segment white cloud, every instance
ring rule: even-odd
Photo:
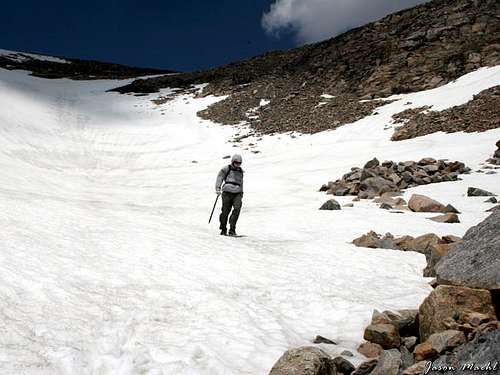
[[[353,28],[381,18],[386,15],[399,10],[411,7],[430,0],[275,0],[270,9],[262,18],[262,25],[267,32],[278,35],[281,30],[290,30],[294,32],[299,43],[309,43],[329,38]]]

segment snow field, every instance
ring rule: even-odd
[[[474,170],[492,154],[500,129],[470,134],[436,134],[400,142],[390,142],[392,113],[427,104],[438,110],[465,103],[482,90],[500,84],[500,66],[479,70],[438,89],[395,97],[396,101],[376,109],[379,113],[333,131],[309,136],[265,136],[258,144],[259,155],[243,149],[245,144],[256,140],[250,137],[237,147],[227,141],[240,130],[199,119],[195,113],[221,98],[181,96],[158,107],[150,101],[156,95],[138,97],[105,92],[127,81],[78,82],[67,80],[46,80],[0,69],[0,369],[2,374],[184,374],[266,374],[285,349],[309,344],[318,333],[339,342],[339,346],[319,345],[333,355],[347,349],[355,353],[373,309],[416,308],[431,289],[422,275],[425,257],[417,253],[355,248],[349,241],[370,230],[413,235],[428,233],[460,235],[487,216],[485,199],[465,197],[467,186],[475,186],[499,193],[500,176],[474,173],[464,176],[462,181],[422,186],[407,190],[404,199],[417,191],[460,209],[461,224],[440,224],[426,219],[433,214],[392,214],[365,200],[335,213],[316,210],[329,196],[316,192],[321,184],[340,177],[354,166],[360,166],[373,157],[398,161],[432,157],[463,161]],[[236,152],[243,153],[245,174],[244,204],[238,230],[249,237],[237,239],[218,236],[216,213],[211,225],[206,224],[215,197],[214,184],[217,172],[228,162],[221,157]],[[353,197],[339,197],[341,204],[349,202]]]

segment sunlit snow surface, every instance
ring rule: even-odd
[[[219,99],[182,96],[159,107],[150,101],[157,96],[139,97],[104,92],[126,82],[106,81],[90,82],[38,79],[21,72],[0,71],[0,374],[265,374],[286,349],[309,344],[317,334],[336,340],[339,346],[321,345],[333,355],[347,349],[354,352],[373,309],[416,308],[431,289],[422,275],[425,256],[410,252],[356,248],[349,241],[370,230],[385,233],[418,235],[430,232],[460,235],[486,217],[484,198],[465,197],[467,186],[476,186],[500,193],[500,174],[489,175],[474,173],[464,176],[462,181],[428,185],[408,190],[404,197],[419,191],[461,210],[461,224],[440,224],[426,219],[433,214],[393,214],[368,201],[334,212],[317,211],[328,196],[317,192],[320,185],[371,159],[402,161],[430,157],[464,161],[474,170],[493,153],[495,141],[500,138],[500,129],[478,134],[437,134],[401,142],[390,142],[392,114],[410,108],[433,104],[436,110],[464,103],[482,90],[500,83],[500,66],[475,72],[436,90],[400,96],[397,101],[377,109],[377,114],[334,131],[308,136],[266,136],[258,144],[259,155],[234,147],[228,141],[239,129],[219,126],[196,118],[196,112]],[[207,221],[215,197],[214,182],[218,170],[228,162],[221,157],[241,151],[246,172],[244,206],[238,229],[246,237],[237,239],[218,236],[217,218],[208,226]],[[353,198],[340,197],[342,205]]]

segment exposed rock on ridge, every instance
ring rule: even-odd
[[[172,71],[159,69],[131,67],[125,65],[88,60],[84,60],[68,58],[60,59],[49,56],[45,60],[43,55],[36,55],[20,52],[14,52],[10,53],[0,53],[0,67],[9,70],[22,70],[31,71],[33,76],[52,79],[63,78],[67,78],[76,80],[121,79],[132,78],[149,75],[156,75],[168,73],[173,73]]]
[[[420,111],[410,110],[400,113],[395,116],[398,122],[402,122],[407,121],[404,125],[397,129],[391,140],[398,141],[413,138],[441,131],[449,133],[462,131],[467,132],[481,132],[499,127],[500,121],[500,86],[497,86],[490,89],[486,90],[475,96],[473,100],[463,105],[450,108],[443,111],[423,111],[427,108],[421,108]]]
[[[371,102],[360,103],[359,100],[433,88],[455,79],[482,66],[496,65],[500,63],[500,18],[500,4],[494,0],[435,0],[428,3],[390,15],[377,22],[355,29],[329,40],[286,51],[271,52],[254,58],[207,70],[136,81],[115,91],[124,92],[152,93],[166,87],[187,87],[196,83],[209,83],[202,94],[231,95],[227,99],[199,114],[220,123],[236,123],[246,121],[261,133],[296,131],[311,133],[334,128],[369,114],[377,103]],[[261,99],[270,100],[270,105],[258,106]],[[255,110],[251,119],[246,115],[251,110]],[[327,98],[321,94],[332,95]]]

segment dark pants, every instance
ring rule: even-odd
[[[232,214],[229,218],[230,228],[234,230],[241,210],[242,204],[242,193],[238,193],[222,192],[222,211],[219,218],[220,220],[220,229],[222,230],[227,228],[227,223],[229,214],[233,208]]]

